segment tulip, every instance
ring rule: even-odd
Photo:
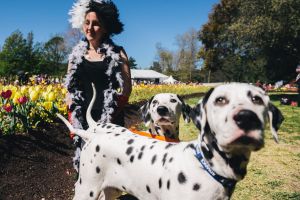
[[[3,91],[1,92],[1,96],[5,99],[9,99],[11,97],[12,93],[12,91],[10,90],[6,90],[8,91]]]
[[[26,96],[25,96],[18,98],[18,102],[21,104],[23,104],[27,102],[28,100]]]
[[[3,109],[7,112],[11,112],[13,107],[13,105],[7,104],[5,105],[3,105]]]
[[[30,98],[32,101],[36,101],[38,99],[39,95],[38,91],[35,90],[30,93]]]

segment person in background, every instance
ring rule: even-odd
[[[300,64],[296,67],[296,71],[297,75],[296,78],[296,82],[298,90],[298,95],[297,99],[298,107],[300,107]]]
[[[89,128],[86,121],[86,111],[93,95],[92,88],[92,83],[94,83],[97,93],[96,100],[92,109],[92,116],[95,121],[104,123],[109,122],[124,126],[124,117],[123,108],[127,103],[132,90],[130,70],[128,63],[128,59],[125,50],[121,47],[116,45],[112,40],[112,36],[123,32],[123,25],[119,19],[119,12],[113,1],[95,0],[78,0],[73,6],[69,13],[71,17],[70,21],[73,28],[77,28],[81,29],[84,35],[84,39],[79,42],[74,48],[69,57],[69,64],[65,84],[68,90],[67,99],[67,103],[69,110],[69,119],[75,128],[85,129]],[[75,136],[76,151],[73,160],[74,166],[77,171],[79,170],[79,162],[81,149],[83,145],[83,141],[77,136]]]

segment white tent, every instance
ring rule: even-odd
[[[158,83],[159,83],[168,78],[169,77],[165,75],[160,73],[153,70],[144,70],[138,69],[140,70],[135,69],[131,69],[131,78],[134,80],[149,80],[154,81]]]
[[[167,78],[168,79],[163,80],[163,83],[169,84],[173,84],[179,82],[176,80],[171,76]]]

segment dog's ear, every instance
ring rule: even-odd
[[[189,123],[190,121],[190,116],[191,108],[187,103],[186,105],[182,97],[178,95],[177,96],[180,101],[181,101],[182,105],[182,112],[183,118],[186,123]]]
[[[269,103],[268,107],[269,107],[268,111],[268,115],[270,123],[270,126],[271,132],[275,141],[278,143],[278,136],[277,132],[280,126],[284,120],[284,118],[280,110],[275,106],[271,103]]]
[[[206,124],[206,114],[205,107],[208,100],[210,96],[214,89],[215,88],[211,88],[205,95],[198,103],[195,107],[191,109],[190,114],[190,116],[197,128],[203,132],[204,128]]]
[[[148,127],[150,125],[151,121],[151,116],[149,111],[150,107],[150,105],[154,97],[153,95],[153,97],[142,106],[141,105],[140,112],[141,112],[143,121],[144,121],[146,126]]]

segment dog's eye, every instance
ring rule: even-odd
[[[153,104],[157,104],[159,102],[157,100],[153,100],[152,103]]]
[[[257,96],[253,96],[251,99],[253,103],[259,105],[263,105],[263,101],[261,97]]]
[[[224,97],[218,97],[217,99],[216,97],[215,104],[220,105],[224,105],[229,103],[229,101]]]
[[[172,103],[176,103],[178,101],[175,99],[171,99],[170,102]]]

